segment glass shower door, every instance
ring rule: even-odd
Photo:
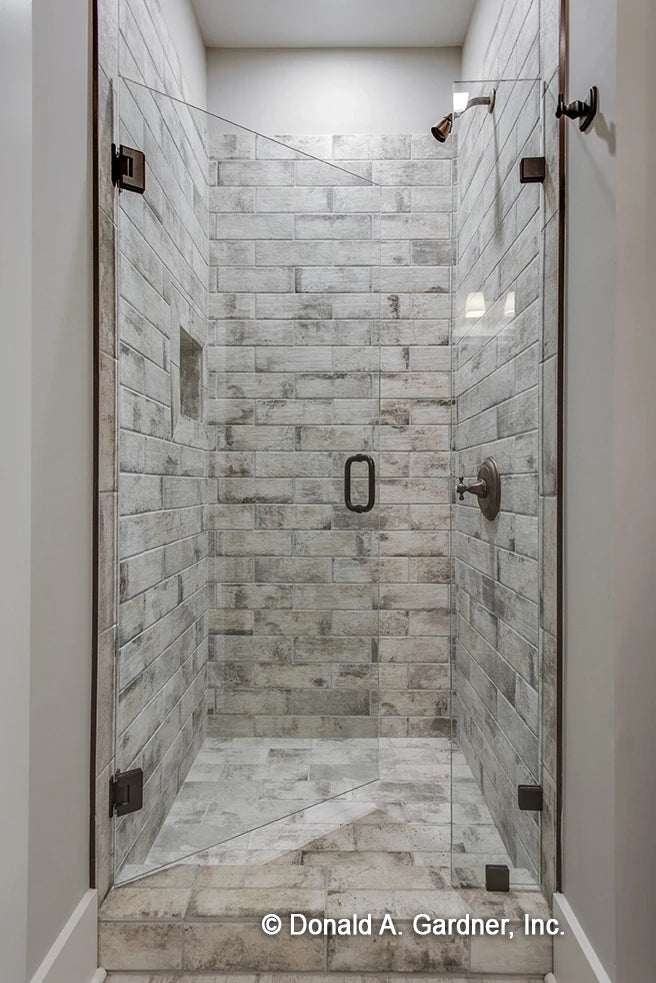
[[[213,852],[290,849],[290,833],[275,822],[301,812],[295,825],[330,822],[331,812],[309,808],[378,778],[378,492],[380,191],[361,163],[348,170],[318,158],[332,156],[332,137],[265,138],[133,82],[122,81],[119,97],[120,144],[146,151],[145,194],[122,191],[118,199],[119,501],[119,641],[116,671],[116,770],[143,769],[143,809],[115,819],[117,881],[193,855],[209,863]]]
[[[496,516],[485,516],[484,500],[466,492],[454,496],[452,531],[454,563],[452,821],[452,871],[455,884],[480,887],[506,875],[512,888],[537,885],[540,877],[541,812],[536,809],[536,791],[542,787],[541,702],[542,669],[540,583],[542,466],[541,365],[548,352],[543,342],[543,236],[547,206],[542,184],[520,182],[520,160],[543,156],[541,81],[523,79],[497,82],[461,82],[454,87],[461,108],[473,97],[494,95],[494,112],[478,106],[455,118],[458,159],[454,233],[457,245],[452,336],[453,414],[452,482],[474,483],[484,462],[492,457],[500,475],[500,508]]]
[[[317,158],[332,154],[332,138],[284,138],[300,149],[211,120],[210,135],[210,263],[216,265],[216,290],[210,289],[210,322],[213,327],[210,373],[216,398],[211,411],[216,434],[215,473],[219,503],[208,511],[216,602],[210,617],[210,687],[215,686],[214,712],[207,723],[219,755],[236,744],[266,754],[267,774],[253,773],[271,784],[258,794],[258,816],[284,814],[348,791],[377,777],[378,530],[376,428],[378,420],[377,270],[380,190],[367,179]],[[267,845],[275,830],[252,838]],[[234,768],[234,779],[243,782],[244,768]],[[311,810],[315,822],[331,813]]]

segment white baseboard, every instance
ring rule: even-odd
[[[565,934],[554,936],[554,975],[556,983],[612,983],[570,905],[563,894],[555,894],[553,900],[554,914]]]
[[[42,963],[29,983],[103,983],[106,975],[104,970],[98,969],[97,956],[97,894],[95,890],[88,890],[75,909]]]

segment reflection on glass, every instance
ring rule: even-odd
[[[454,110],[469,89],[469,103],[496,90],[495,112],[457,112],[453,128],[456,181],[453,218],[456,247],[454,319],[452,338],[452,476],[475,476],[484,458],[492,455],[502,476],[500,515],[490,523],[471,496],[455,502],[452,513],[454,655],[452,662],[453,719],[452,796],[452,872],[455,885],[483,887],[488,865],[508,866],[512,888],[537,885],[541,869],[541,815],[517,809],[518,780],[540,784],[542,772],[542,686],[540,537],[541,531],[539,424],[541,413],[537,359],[542,339],[543,200],[536,194],[531,200],[516,176],[521,157],[542,154],[541,83],[530,80],[458,82],[454,87]],[[511,639],[530,655],[530,661],[512,665]],[[517,486],[527,491],[519,509],[512,489]],[[472,811],[473,795],[483,799]]]
[[[516,295],[514,290],[510,290],[506,295],[504,307],[504,316],[510,318],[515,317],[516,307]]]
[[[472,292],[467,295],[465,310],[465,317],[469,319],[476,319],[484,316],[486,312],[485,298],[483,292]]]

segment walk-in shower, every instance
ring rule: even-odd
[[[145,192],[117,192],[118,513],[117,560],[118,636],[115,671],[115,772],[142,778],[142,809],[119,808],[114,820],[115,877],[119,883],[176,862],[222,866],[287,861],[364,873],[382,869],[397,882],[493,886],[501,871],[515,887],[540,882],[543,747],[551,754],[551,702],[542,692],[543,673],[553,660],[543,627],[547,472],[541,420],[542,367],[550,346],[543,333],[545,207],[541,185],[520,182],[520,160],[543,154],[542,87],[535,79],[457,84],[451,141],[435,142],[429,134],[263,136],[125,78],[119,85],[117,145],[144,150]],[[466,113],[481,104],[495,113]]]

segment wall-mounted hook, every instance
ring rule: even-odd
[[[591,125],[596,115],[598,108],[598,87],[592,86],[589,93],[587,101],[583,102],[578,100],[566,105],[563,92],[559,93],[557,109],[555,114],[558,119],[563,115],[571,119],[580,119],[579,126],[580,131],[585,132]]]

